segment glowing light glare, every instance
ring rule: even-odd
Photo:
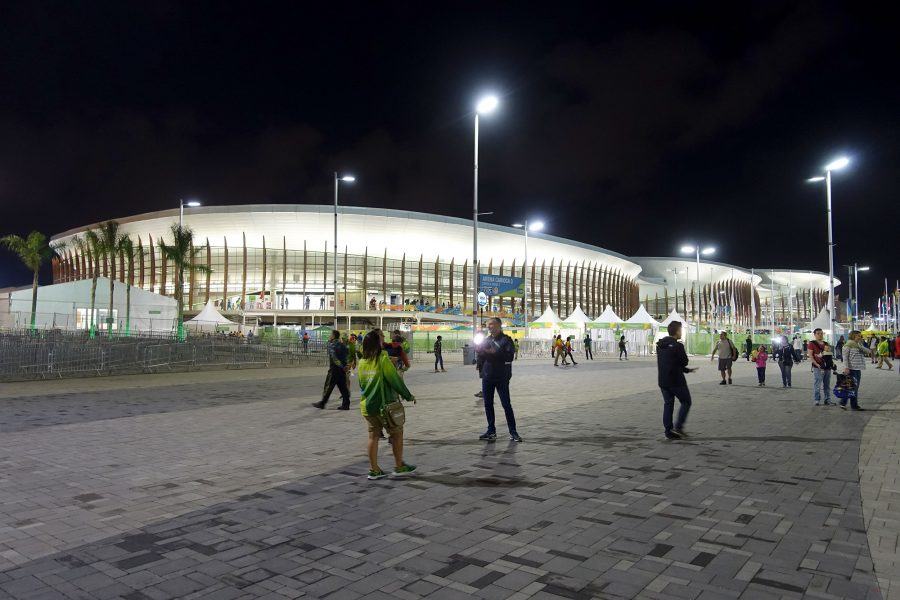
[[[544,226],[544,223],[540,221],[535,221],[537,222],[530,223],[529,226],[529,230],[532,231],[539,231],[543,230]]]
[[[824,166],[826,171],[833,171],[842,169],[849,165],[850,161],[848,157],[841,157]]]
[[[825,177],[819,176],[815,176],[817,177],[812,177],[807,179],[806,181],[812,183],[825,181]]]
[[[349,182],[347,183],[355,182],[356,178],[355,177],[351,175],[347,175],[340,178],[342,182]]]
[[[715,248],[713,247],[708,247],[701,250],[701,254],[705,255],[709,255],[715,253]]]
[[[185,206],[190,207],[197,207],[201,206],[201,202],[194,200],[190,200],[185,203]]]
[[[479,333],[475,334],[474,339],[474,343],[477,345],[481,344],[484,340],[485,338],[484,334],[479,332]]]
[[[696,250],[694,246],[693,246],[686,245],[681,247],[681,252],[684,253],[694,253]]]
[[[480,114],[487,114],[495,110],[499,104],[499,99],[495,95],[486,96],[479,100],[476,106],[476,111]]]
[[[870,270],[870,268],[869,266],[865,266],[863,267],[858,267],[857,271],[866,271]]]

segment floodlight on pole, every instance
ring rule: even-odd
[[[513,228],[521,228],[524,232],[525,250],[525,256],[523,274],[524,275],[528,267],[528,231],[539,231],[543,229],[544,223],[540,221],[534,221],[530,223],[527,218],[523,222],[511,224]],[[529,293],[528,286],[528,277],[524,276],[524,287],[523,310],[525,322],[525,338],[528,339],[530,333],[529,328],[530,319],[528,312],[528,297]]]
[[[473,336],[477,333],[478,317],[479,275],[479,267],[477,247],[478,223],[479,212],[478,207],[478,185],[479,115],[493,112],[499,104],[499,99],[494,95],[488,95],[481,98],[475,106],[474,121],[474,150],[473,173],[473,246],[472,287]]]
[[[338,204],[339,182],[351,183],[356,181],[355,176],[349,175],[339,176],[338,172],[334,172],[334,234],[333,257],[333,290],[334,294],[333,305],[334,328],[337,329],[338,325],[337,314],[338,295],[337,278],[337,259],[338,237]]]
[[[696,264],[696,278],[695,278],[698,296],[697,299],[697,330],[699,333],[699,319],[700,315],[699,306],[699,297],[701,292],[699,284],[700,280],[700,254],[709,255],[715,253],[715,247],[711,246],[708,246],[701,249],[699,244],[693,245],[685,245],[681,247],[681,252],[685,254],[695,254]],[[693,293],[690,301],[694,302]],[[687,307],[685,307],[685,312],[687,312]],[[688,340],[690,339],[688,335]]]
[[[828,301],[829,323],[830,331],[833,343],[835,316],[834,269],[834,259],[833,248],[834,250],[832,219],[832,195],[831,184],[832,172],[844,169],[850,164],[850,159],[842,155],[824,166],[825,176],[817,176],[808,178],[807,182],[813,183],[825,181],[826,190],[826,207],[828,234],[829,281],[829,289],[830,295]]]
[[[197,207],[202,206],[200,202],[196,200],[190,200],[186,201],[183,199],[179,199],[179,226],[181,227],[183,223],[183,215],[185,206],[192,207]]]

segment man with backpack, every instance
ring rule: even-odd
[[[727,332],[724,331],[720,333],[720,338],[713,348],[711,356],[711,363],[718,352],[719,357],[718,368],[721,374],[722,380],[719,385],[732,384],[732,367],[733,363],[738,357],[738,350],[731,340],[727,337]],[[727,374],[727,383],[726,380],[726,372]]]
[[[807,348],[813,376],[813,397],[815,406],[819,406],[821,398],[820,389],[821,387],[824,393],[824,405],[831,405],[831,388],[830,384],[831,376],[831,370],[826,367],[823,352],[825,351],[824,334],[822,328],[816,328],[813,332],[815,339],[809,342]]]

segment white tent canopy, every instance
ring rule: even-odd
[[[560,323],[560,319],[553,310],[552,307],[547,306],[549,307],[544,311],[542,315],[533,321],[533,324],[541,324],[545,323],[556,324]]]
[[[593,323],[603,324],[607,323],[614,324],[622,323],[623,321],[613,310],[611,306],[608,303],[601,315],[594,319]]]
[[[202,328],[214,329],[220,326],[236,326],[237,324],[224,317],[215,307],[213,301],[209,300],[200,313],[193,318],[185,322],[185,325],[194,328],[204,329]]]
[[[579,305],[577,305],[574,311],[566,318],[566,322],[583,324],[592,322],[591,320],[583,311]]]
[[[831,325],[829,317],[829,312],[826,307],[823,307],[815,318],[810,323],[808,328],[812,331],[820,327],[825,333],[831,333]],[[835,328],[834,335],[840,335],[844,333],[843,328],[836,322],[834,324]]]
[[[660,323],[660,327],[667,327],[671,322],[676,321],[681,322],[683,325],[687,322],[677,311],[673,309],[666,318],[665,320]]]
[[[628,319],[625,322],[629,324],[648,324],[654,326],[658,326],[659,324],[646,310],[643,304],[641,304],[634,314]]]

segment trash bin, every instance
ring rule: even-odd
[[[473,347],[468,344],[463,345],[463,365],[474,365],[476,362],[476,356],[474,347]]]

